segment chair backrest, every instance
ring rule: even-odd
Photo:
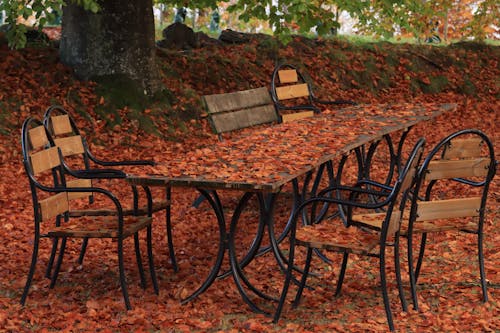
[[[90,159],[87,145],[78,128],[74,120],[66,110],[62,106],[54,105],[48,108],[45,113],[43,123],[54,144],[60,149],[64,158],[72,158],[77,161],[79,168],[86,169],[90,169]],[[67,180],[68,186],[77,187],[92,187],[92,180],[86,180],[86,181],[75,179]],[[71,192],[71,197],[87,197],[92,201],[93,193],[82,193],[79,195]]]
[[[389,214],[384,223],[383,229],[387,227],[387,235],[393,235],[399,230],[407,200],[409,191],[416,182],[420,163],[422,158],[425,143],[425,139],[421,138],[417,142],[414,147],[393,188],[392,192],[389,197],[391,203],[388,209]]]
[[[264,87],[230,93],[220,94],[206,95],[202,97],[204,103],[209,116],[209,119],[215,132],[219,134],[256,125],[278,121],[278,117],[268,90]]]
[[[70,193],[62,191],[59,188],[68,186],[75,187],[91,187],[91,181],[86,179],[73,180],[67,183],[65,180],[58,148],[54,143],[43,123],[37,119],[29,117],[23,124],[22,131],[22,140],[23,162],[29,179],[32,195],[36,222],[41,222],[55,217],[68,212],[70,200],[88,196],[88,193],[74,192]],[[39,195],[42,192],[46,192],[42,199]],[[57,186],[59,190],[54,189]]]
[[[88,169],[88,157],[86,151],[85,141],[81,135],[79,130],[74,121],[67,111],[63,107],[56,105],[47,108],[44,117],[44,124],[49,132],[55,143],[61,150],[64,157],[67,157],[77,155],[81,155],[85,162]]]
[[[485,133],[475,129],[466,129],[451,134],[438,143],[425,159],[420,169],[415,191],[420,196],[415,196],[412,203],[411,221],[428,221],[446,218],[479,217],[479,228],[482,228],[488,189],[496,171],[496,165],[493,145]]]
[[[315,112],[319,112],[319,109],[313,103],[313,95],[309,84],[301,73],[293,65],[287,64],[281,64],[274,69],[271,82],[271,95],[276,108],[280,115],[283,123],[285,122],[312,116]],[[302,112],[286,113],[281,112],[287,110],[297,111],[302,110]]]

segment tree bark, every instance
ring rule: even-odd
[[[60,53],[61,61],[73,68],[77,77],[85,80],[96,79],[103,76],[116,75],[125,76],[133,82],[147,95],[152,95],[162,89],[159,72],[156,62],[154,20],[152,8],[152,0],[103,0],[101,4],[101,11],[95,14],[87,11],[75,4],[69,4],[63,8],[62,34],[60,44]]]

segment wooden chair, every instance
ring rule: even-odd
[[[67,180],[66,175],[67,170],[64,165],[62,150],[55,145],[42,122],[34,118],[29,118],[23,123],[22,132],[22,139],[23,161],[31,189],[34,214],[34,239],[31,263],[25,287],[20,302],[24,305],[34,276],[41,238],[62,239],[60,253],[54,272],[51,276],[51,289],[55,285],[62,261],[67,238],[111,238],[116,240],[119,268],[120,282],[124,300],[127,309],[131,309],[125,277],[123,247],[125,238],[134,235],[136,258],[143,287],[145,287],[145,280],[139,245],[138,231],[147,229],[147,244],[150,272],[155,291],[158,295],[158,289],[152,254],[152,217],[147,215],[139,216],[125,216],[120,202],[113,193],[105,189],[92,186],[91,179],[78,178]],[[92,194],[111,203],[115,213],[108,216],[70,216],[71,207],[75,200]],[[151,212],[152,201],[148,199],[148,208]]]
[[[484,132],[473,129],[467,129],[453,133],[442,140],[428,155],[420,167],[414,191],[411,201],[411,207],[405,211],[400,234],[407,238],[409,275],[414,308],[418,309],[416,286],[422,263],[428,234],[437,232],[458,231],[474,234],[478,236],[478,259],[483,297],[483,301],[487,301],[487,286],[484,269],[483,240],[483,234],[486,202],[489,185],[495,174],[497,165],[492,144]],[[376,230],[382,229],[383,213],[373,213],[357,219],[356,225]],[[414,265],[413,250],[413,239],[415,234],[421,235],[420,247],[416,265]]]
[[[484,235],[484,223],[489,186],[496,172],[496,165],[493,145],[485,133],[474,129],[466,129],[451,134],[438,143],[432,151],[428,154],[420,168],[410,211],[408,222],[402,232],[408,238],[408,257],[411,288],[414,307],[418,310],[418,303],[416,289],[416,284],[420,273],[428,234],[438,232],[457,231],[477,235],[478,257],[481,284],[484,303],[488,300],[484,263],[483,243]],[[413,262],[413,241],[414,235],[421,235],[419,251],[415,269]]]
[[[71,170],[78,176],[96,180],[99,179],[125,179],[126,173],[117,167],[144,165],[154,165],[154,161],[144,160],[106,161],[97,158],[91,152],[85,139],[81,134],[75,121],[63,107],[58,105],[53,105],[48,108],[44,115],[44,124],[56,144],[61,150],[66,160],[72,158],[77,160],[78,169]],[[174,249],[171,224],[170,205],[171,189],[167,187],[165,199],[153,201],[152,209],[149,213],[147,205],[139,206],[139,191],[135,185],[130,185],[132,194],[132,204],[128,207],[123,207],[123,213],[125,216],[136,215],[146,215],[165,210],[166,218],[167,241],[174,271],[178,270]],[[76,216],[87,215],[103,216],[116,214],[114,210],[87,210],[70,211],[70,215]],[[53,250],[47,271],[47,276],[50,275],[50,271],[57,246],[57,239],[54,244]],[[82,263],[88,242],[88,240],[84,239],[79,263]],[[152,195],[148,187],[142,186],[148,202]],[[92,193],[88,193],[89,202],[93,202]]]
[[[347,100],[323,100],[316,97],[313,92],[312,86],[298,70],[295,66],[288,64],[281,64],[276,66],[273,72],[271,82],[271,94],[274,104],[282,122],[286,122],[311,116],[315,113],[321,112],[317,104],[332,105],[356,105],[355,102]]]
[[[406,303],[403,293],[399,262],[399,231],[402,215],[408,196],[409,189],[413,186],[418,167],[421,157],[425,140],[421,138],[415,146],[406,164],[402,170],[395,184],[391,188],[382,187],[376,190],[373,185],[369,188],[360,185],[355,187],[339,186],[332,186],[320,192],[317,196],[304,201],[295,212],[292,217],[292,226],[290,234],[290,248],[286,278],[278,306],[274,318],[275,323],[279,320],[289,287],[295,270],[294,266],[295,246],[303,246],[307,248],[306,260],[299,286],[293,305],[294,307],[298,305],[309,274],[313,251],[317,249],[342,253],[343,257],[335,294],[339,295],[345,275],[349,253],[379,258],[379,270],[383,300],[389,328],[394,331],[392,315],[387,288],[385,260],[387,247],[394,247],[395,255],[395,268],[399,294],[403,309],[406,311]],[[385,209],[382,229],[378,231],[364,230],[351,226],[361,215],[356,213],[357,209],[373,211]],[[339,204],[347,208],[348,226],[346,227],[340,218],[333,218],[328,212],[329,205],[333,208]],[[376,202],[368,199],[374,194],[383,198]],[[344,194],[340,199],[329,194],[340,191]],[[301,227],[297,225],[300,218],[306,226]]]

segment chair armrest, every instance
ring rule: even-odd
[[[101,160],[97,158],[89,151],[88,154],[89,158],[95,163],[104,166],[149,166],[153,166],[157,164],[152,160],[134,160],[112,161],[107,161]]]
[[[353,101],[347,100],[338,99],[340,100],[322,100],[315,97],[313,97],[314,102],[317,103],[324,104],[328,104],[333,105],[331,104],[338,105],[346,104],[349,105],[357,105],[359,104]]]
[[[284,105],[278,102],[275,102],[275,106],[280,110],[291,110],[295,111],[300,110],[310,110],[316,113],[320,113],[321,110],[315,106],[313,105],[306,104],[298,105],[289,105],[291,106]]]
[[[357,187],[341,186],[333,186],[325,189],[319,192],[317,196],[310,198],[303,202],[307,202],[313,200],[322,201],[330,203],[338,204],[348,206],[361,208],[372,209],[380,208],[385,206],[389,203],[390,199],[390,194],[393,192],[386,192],[374,191],[369,189],[365,189]],[[370,202],[356,201],[355,199],[359,194],[364,194],[377,195],[381,197],[385,197],[385,199],[379,202]],[[347,192],[349,200],[326,196],[330,193],[336,191]]]
[[[74,170],[68,166],[64,159],[63,155],[60,149],[58,149],[61,162],[63,168],[65,172],[66,172],[72,176],[77,178],[90,179],[119,179],[126,178],[126,173],[120,170],[114,169],[94,169]]]
[[[63,188],[58,188],[61,189],[63,193],[64,192],[68,192],[70,193],[75,192],[79,193],[84,192],[95,193],[99,193],[104,195],[108,197],[112,201],[116,208],[116,215],[118,218],[120,223],[123,223],[123,208],[120,202],[116,196],[111,192],[102,188],[98,187],[61,187]]]
[[[91,179],[119,179],[126,178],[126,173],[120,170],[114,169],[95,169],[75,170],[67,169],[66,171],[73,176],[78,178]]]
[[[325,196],[329,193],[336,191],[340,191],[347,192],[351,195],[356,195],[365,194],[379,196],[386,197],[390,195],[393,188],[391,187],[387,187],[382,184],[379,184],[385,187],[381,190],[377,190],[365,188],[358,186],[353,187],[351,186],[333,185],[335,186],[328,187],[320,191],[317,196],[320,197]]]
[[[355,185],[359,186],[366,185],[377,187],[381,189],[389,192],[392,191],[393,187],[385,184],[380,183],[376,181],[364,179],[365,180],[361,180]]]

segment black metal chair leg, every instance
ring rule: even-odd
[[[479,233],[478,236],[478,255],[480,274],[481,283],[483,295],[483,303],[488,302],[487,285],[485,272],[484,263],[483,241],[483,237],[481,233]]]
[[[53,238],[52,243],[52,247],[46,270],[45,275],[46,278],[50,279],[52,274],[52,270],[55,258],[57,252],[58,242],[58,238]]]
[[[415,270],[415,284],[417,283],[420,272],[421,267],[425,250],[427,235],[428,234],[424,233],[423,232],[420,245],[419,254]]]
[[[402,306],[403,311],[406,312],[408,311],[408,308],[403,288],[401,274],[400,256],[399,249],[399,240],[400,242],[399,235],[397,237],[396,235],[396,240],[394,246],[394,250],[395,270],[398,288],[399,295]]]
[[[387,290],[386,272],[385,265],[385,256],[382,254],[380,258],[380,275],[382,292],[385,310],[390,331],[394,331],[394,326],[392,316],[392,311],[391,313],[389,298]]]
[[[26,282],[20,302],[21,305],[24,305],[32,282],[36,267],[38,253],[39,245],[39,236],[35,234],[35,238],[33,248],[31,264],[29,269],[27,278]]]
[[[413,263],[413,237],[411,233],[407,235],[407,253],[408,267],[408,271],[410,282],[410,287],[414,310],[418,310],[418,302],[416,288],[416,283],[415,272],[413,268],[414,264]]]
[[[307,250],[306,261],[303,271],[302,276],[295,299],[293,303],[294,308],[298,306],[303,292],[303,290],[306,284],[307,278],[309,274],[310,265],[312,260],[313,249],[312,248],[308,248]]]
[[[152,227],[148,225],[147,230],[147,246],[149,265],[151,278],[152,280],[154,290],[157,295],[159,294],[159,290],[156,273],[155,269],[153,256],[152,241]]]
[[[123,250],[123,239],[119,238],[117,242],[119,244],[117,245],[118,255],[119,271],[120,281],[122,292],[125,304],[127,310],[131,310],[132,308],[130,303],[127,289],[127,285],[125,277],[124,265]]]
[[[342,286],[345,275],[348,259],[348,253],[346,252],[344,252],[341,266],[341,270],[340,270],[335,293],[335,297],[339,296]]]
[[[141,253],[140,251],[139,236],[137,232],[134,235],[134,243],[136,259],[141,281],[141,286],[144,290],[146,287],[146,281],[143,267]]]
[[[80,254],[78,260],[78,264],[81,265],[83,264],[83,262],[86,251],[88,244],[89,239],[88,238],[84,238],[81,247]]]
[[[59,255],[56,264],[55,269],[52,275],[50,286],[51,289],[55,286],[60,270],[64,255],[65,251],[66,243],[67,239],[62,237],[60,250]]]

